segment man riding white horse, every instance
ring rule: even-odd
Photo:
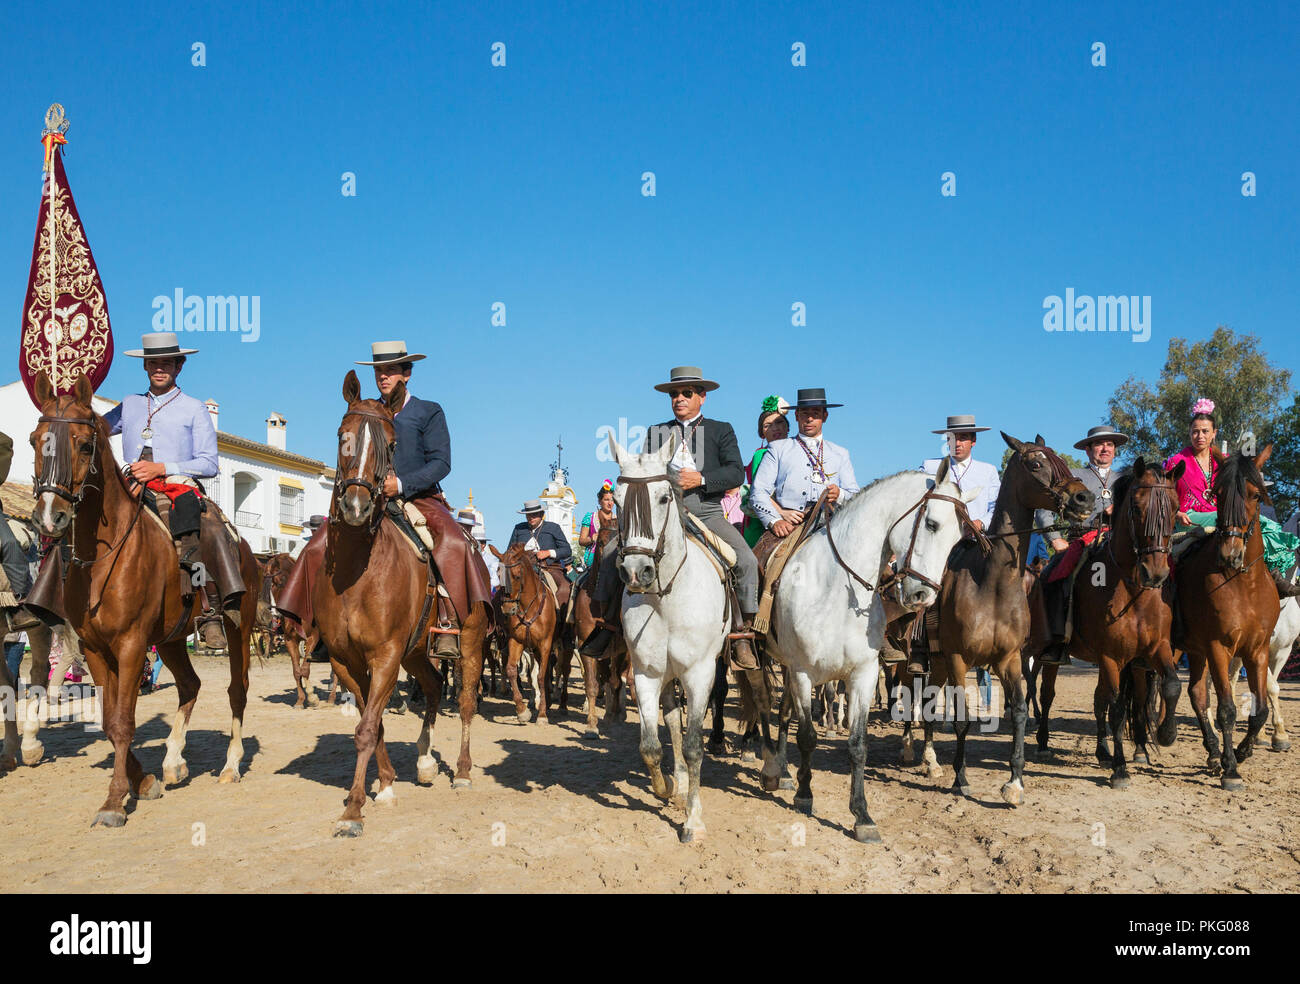
[[[677,448],[669,465],[681,494],[685,508],[735,551],[736,600],[744,624],[728,635],[733,640],[732,662],[739,669],[755,669],[758,665],[750,640],[754,639],[753,620],[758,610],[758,565],[753,553],[736,527],[727,521],[719,502],[726,493],[744,482],[744,465],[731,424],[702,416],[706,394],[720,387],[718,383],[704,378],[699,366],[679,366],[670,370],[670,379],[653,387],[669,395],[674,419],[648,428],[645,453],[657,452],[676,436]],[[605,551],[594,599],[607,605],[601,623],[581,649],[584,655],[601,657],[606,651],[618,613],[621,588],[615,577],[618,551]]]

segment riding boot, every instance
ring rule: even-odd
[[[1283,572],[1271,571],[1273,579],[1278,591],[1280,599],[1300,595],[1300,585],[1288,578]]]
[[[602,660],[607,659],[608,646],[619,629],[622,592],[618,589],[607,602],[596,629],[592,631],[580,649],[582,655]]]
[[[1066,641],[1066,629],[1068,618],[1069,587],[1072,583],[1071,577],[1063,577],[1055,581],[1040,581],[1050,640],[1039,655],[1039,662],[1045,665],[1064,665],[1069,663]]]
[[[459,642],[460,636],[460,624],[453,607],[439,590],[437,598],[438,604],[438,617],[432,629],[433,637],[433,657],[438,659],[459,660],[462,654]]]
[[[909,649],[908,672],[915,677],[921,677],[928,673],[930,664],[930,648],[925,616],[918,620],[921,629],[911,634]]]
[[[239,544],[233,541],[215,510],[205,508],[201,518],[201,523],[209,580],[214,582],[220,593],[220,607],[237,628],[241,623],[240,610],[243,595],[246,589],[240,568]]]
[[[759,669],[759,663],[751,641],[757,637],[754,627],[754,618],[756,613],[747,613],[742,615],[737,597],[733,590],[730,601],[732,616],[732,629],[727,638],[731,641],[730,660],[733,669],[742,671]]]

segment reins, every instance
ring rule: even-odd
[[[366,409],[350,409],[343,416],[342,421],[354,415],[366,418],[360,433],[368,437],[375,450],[375,465],[371,472],[371,479],[361,478],[361,466],[365,463],[359,460],[356,477],[344,479],[342,467],[337,470],[331,506],[331,518],[341,520],[341,497],[350,488],[358,486],[366,490],[373,504],[370,531],[374,533],[383,517],[383,505],[386,499],[383,490],[383,483],[391,464],[395,443],[387,440],[381,424],[392,422],[392,418]]]
[[[531,602],[525,608],[521,605],[524,587],[523,578],[519,578],[519,594],[503,596],[501,609],[503,614],[516,618],[521,628],[527,630],[544,611],[542,603],[547,591],[544,581],[540,573],[540,565],[534,562],[533,567],[538,583],[535,599],[537,603],[537,612],[528,618],[528,611],[533,607]],[[503,557],[503,563],[506,568],[508,580],[515,580],[509,576],[511,571],[525,568],[526,561],[522,558],[515,563],[505,563]],[[513,606],[512,610],[507,610],[507,605]]]

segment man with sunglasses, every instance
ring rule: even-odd
[[[707,394],[720,385],[703,377],[700,367],[681,366],[671,369],[669,381],[655,385],[654,389],[669,395],[674,419],[648,428],[645,450],[654,453],[676,435],[678,446],[669,467],[677,480],[685,507],[736,552],[736,606],[744,622],[729,635],[732,640],[732,664],[738,669],[755,669],[758,665],[751,642],[754,637],[753,620],[757,613],[759,580],[757,560],[737,528],[727,521],[720,502],[725,494],[744,483],[744,467],[734,430],[729,423],[704,417],[701,410]],[[604,618],[581,649],[584,655],[602,657],[613,634],[609,627],[617,618],[621,588],[615,570],[617,551],[606,551],[594,601],[607,603]]]

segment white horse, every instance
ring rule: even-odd
[[[702,546],[686,538],[685,509],[668,469],[678,442],[675,435],[660,451],[636,455],[625,451],[610,435],[610,447],[621,473],[615,494],[620,526],[619,576],[626,586],[622,604],[623,633],[632,667],[641,728],[640,753],[650,773],[654,794],[662,799],[680,798],[685,788],[686,819],[679,837],[685,843],[700,839],[705,833],[700,796],[700,771],[703,754],[703,721],[714,679],[717,660],[729,633],[724,586]],[[662,748],[658,734],[658,712],[661,701],[674,752],[673,786],[670,790],[661,771]],[[680,711],[671,684],[679,680],[686,698],[686,725],[684,738]]]
[[[845,680],[848,705],[848,743],[851,781],[850,808],[855,818],[854,835],[861,842],[880,841],[880,834],[868,813],[864,787],[867,720],[879,673],[878,655],[884,638],[887,618],[877,586],[892,557],[897,559],[898,574],[889,587],[905,609],[918,612],[934,602],[950,551],[962,537],[956,502],[969,502],[979,490],[962,493],[946,479],[946,469],[934,477],[910,470],[875,481],[837,509],[826,526],[814,533],[785,566],[775,601],[766,650],[786,666],[791,683],[783,701],[779,747],[775,754],[764,751],[764,788],[775,788],[774,780],[785,774],[785,747],[792,700],[800,718],[797,740],[801,758],[794,806],[811,816],[813,801],[810,783],[816,734],[811,705],[813,688],[835,680]]]
[[[1289,738],[1281,713],[1278,677],[1286,663],[1300,634],[1300,601],[1295,596],[1281,600],[1281,609],[1269,645],[1267,690],[1273,723],[1272,749],[1280,753],[1290,750]],[[1230,673],[1234,694],[1243,661],[1238,657],[1231,662]]]

